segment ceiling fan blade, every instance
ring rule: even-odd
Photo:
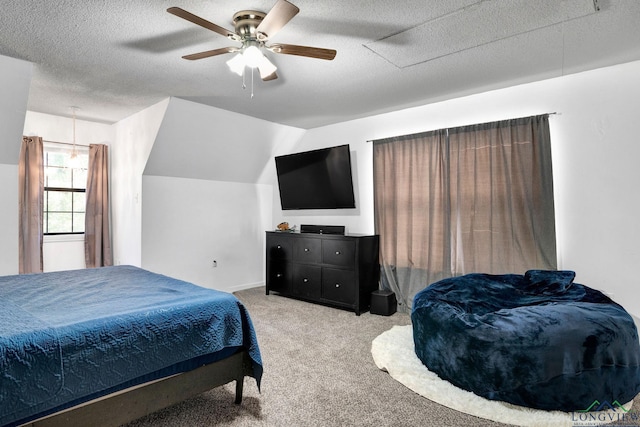
[[[227,47],[223,48],[187,55],[181,57],[184,59],[191,60],[196,60],[210,57],[233,52],[239,51],[240,49],[233,47]]]
[[[258,35],[258,39],[263,40],[263,41],[273,36],[299,12],[299,8],[286,0],[279,0],[262,20],[256,29]]]
[[[166,11],[174,15],[182,18],[193,23],[222,35],[226,37],[234,40],[238,37],[235,33],[230,31],[211,22],[197,16],[185,10],[178,7],[170,7]]]
[[[270,50],[275,53],[294,55],[302,56],[327,60],[333,60],[337,54],[336,50],[304,46],[285,44],[275,44],[267,47]]]
[[[274,70],[274,72],[267,76],[261,79],[264,81],[269,81],[274,80],[278,78],[277,74]]]

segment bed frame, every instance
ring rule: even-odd
[[[24,424],[23,427],[83,427],[87,426],[100,427],[118,426],[129,422],[235,380],[236,384],[235,404],[240,404],[242,399],[244,376],[253,376],[252,363],[247,351],[241,351],[225,359],[197,368],[193,370],[139,385],[105,396]]]

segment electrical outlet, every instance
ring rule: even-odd
[[[217,261],[215,260],[213,260],[212,265],[212,267],[215,267],[213,268],[217,267]]]

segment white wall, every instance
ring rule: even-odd
[[[82,269],[86,268],[85,262],[84,241],[84,235],[63,235],[59,236],[44,236],[43,243],[43,271],[46,272]]]
[[[44,236],[43,253],[43,268],[45,272],[54,271],[80,269],[85,268],[84,243],[83,236]],[[73,143],[73,118],[64,117],[35,112],[27,111],[24,123],[23,135],[39,136],[48,141],[67,143]],[[112,125],[99,123],[76,119],[76,143],[84,145],[95,144],[105,144],[110,146],[114,142],[115,133]]]
[[[143,268],[192,282],[198,285],[230,292],[263,284],[264,258],[264,235],[267,225],[262,219],[261,213],[271,211],[272,186],[167,177],[143,176],[143,243],[142,264]],[[212,267],[215,259],[218,267]]]
[[[169,102],[168,98],[115,124],[116,137],[111,152],[111,205],[114,264],[119,265],[124,264],[142,266],[142,175]]]
[[[0,200],[4,200],[0,205],[0,275],[9,275],[18,274],[19,265],[18,254],[19,249],[18,244],[18,229],[19,225],[18,216],[18,169],[17,165],[8,165],[0,163]]]
[[[640,104],[640,61],[447,101],[310,130],[295,146],[285,146],[284,153],[349,143],[355,157],[356,183],[360,210],[347,212],[314,212],[305,214],[280,210],[278,192],[274,191],[274,224],[284,219],[291,224],[312,223],[347,225],[350,232],[373,233],[372,144],[365,141],[443,128],[553,112],[558,112],[550,118],[553,154],[558,254],[558,268],[576,270],[576,281],[606,292],[636,316],[640,315],[640,297],[635,269],[640,259],[640,228],[635,225],[640,213],[638,190],[640,183],[640,169],[637,165],[640,154],[636,125]],[[264,178],[276,185],[275,172]]]
[[[305,131],[183,100],[171,98],[145,168],[142,183],[142,267],[208,287],[228,291],[261,285],[264,280],[264,232],[271,228],[273,189],[271,184],[264,185],[259,182],[268,164],[273,161],[274,146],[279,143],[291,146]],[[215,258],[218,267],[211,267]]]
[[[25,114],[32,71],[32,64],[21,60],[0,56],[0,275],[18,274],[18,160]]]

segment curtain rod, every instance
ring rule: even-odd
[[[546,113],[540,114],[537,116],[544,115],[557,115],[562,113],[554,112],[549,112],[551,113]],[[375,141],[376,140],[367,140],[364,142],[369,143],[371,143]],[[512,120],[510,119],[505,119],[508,120]],[[535,116],[531,116],[529,117],[533,117]],[[383,137],[382,139],[384,139]]]
[[[89,147],[89,145],[84,144],[80,144],[76,143],[76,144],[64,142],[53,141],[49,140],[44,140],[43,138],[43,142],[47,142],[50,143],[68,145],[73,146],[73,145],[85,147]]]

